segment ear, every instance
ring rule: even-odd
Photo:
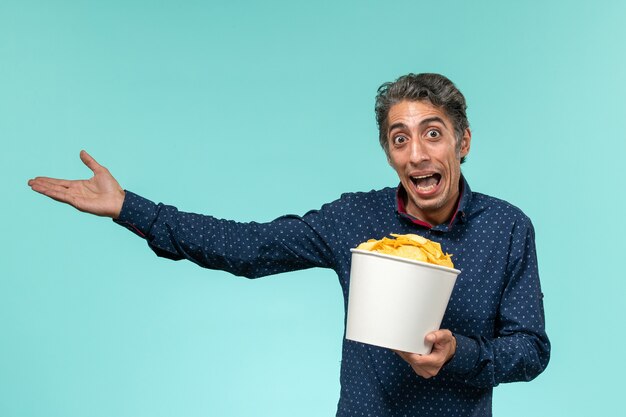
[[[470,150],[471,140],[471,130],[468,128],[466,128],[461,142],[460,152],[460,156],[463,157],[467,156]]]

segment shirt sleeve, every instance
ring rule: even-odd
[[[523,381],[532,380],[544,370],[548,363],[550,355],[550,343],[546,334],[542,294],[539,279],[533,226],[526,217],[523,221],[518,221],[514,227],[509,255],[506,284],[502,295],[496,323],[495,334],[493,338],[455,334],[457,341],[457,350],[451,361],[442,369],[442,373],[476,387],[492,387],[504,382]]]
[[[223,270],[241,276],[253,278],[290,271],[315,267],[335,268],[335,261],[324,237],[326,229],[324,211],[311,210],[303,216],[287,215],[266,223],[249,222],[243,223],[220,219],[210,216],[179,211],[176,207],[155,203],[127,190],[126,195],[119,218],[114,221],[145,239],[150,247],[158,256],[175,260],[186,259],[206,268]]]

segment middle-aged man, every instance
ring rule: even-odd
[[[81,160],[95,173],[91,179],[71,181],[41,177],[28,181],[33,190],[89,213],[110,217],[143,238],[157,255],[177,260],[188,259],[202,266],[252,278],[282,272],[313,267],[331,268],[338,274],[346,307],[349,287],[350,250],[361,242],[393,233],[404,234],[415,233],[441,243],[444,250],[454,254],[455,267],[462,271],[457,280],[440,330],[427,334],[427,341],[434,343],[432,354],[422,355],[400,352],[343,339],[341,371],[341,391],[336,416],[491,416],[492,387],[502,382],[531,380],[544,370],[549,360],[550,346],[545,330],[542,297],[537,268],[533,228],[530,221],[520,210],[504,201],[472,191],[461,173],[460,166],[470,149],[471,136],[464,97],[451,81],[438,74],[410,74],[379,87],[375,108],[380,142],[400,180],[399,186],[376,191],[344,194],[337,200],[300,216],[286,215],[267,223],[241,223],[178,211],[175,207],[154,203],[122,188],[109,172],[83,150]]]

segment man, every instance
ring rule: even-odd
[[[310,267],[333,268],[338,275],[347,307],[351,248],[370,238],[398,234],[415,233],[441,243],[444,250],[454,254],[455,267],[461,270],[440,329],[425,336],[434,345],[431,354],[421,355],[394,351],[343,339],[340,394],[337,416],[491,416],[492,389],[498,383],[533,379],[548,365],[550,346],[545,330],[541,290],[537,270],[533,228],[529,219],[518,209],[503,201],[472,191],[461,173],[460,166],[470,149],[471,138],[464,97],[451,81],[438,74],[409,74],[379,88],[376,100],[376,114],[381,145],[400,180],[400,186],[366,193],[350,193],[303,216],[284,216],[267,223],[239,223],[196,214],[180,212],[175,207],[154,203],[122,188],[106,169],[85,152],[81,151],[81,159],[95,174],[90,180],[71,181],[39,177],[29,181],[31,189],[86,212],[109,217],[145,239],[158,256],[174,259],[189,259],[207,268],[220,269],[248,277],[256,277]]]

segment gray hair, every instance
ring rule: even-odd
[[[388,122],[388,114],[391,107],[402,101],[428,101],[434,106],[443,110],[453,123],[455,134],[457,151],[460,150],[462,138],[469,124],[466,114],[467,105],[464,96],[450,80],[443,75],[432,73],[423,73],[421,74],[409,74],[402,76],[395,81],[382,84],[377,91],[375,106],[376,118],[379,130],[379,141],[385,153],[389,156],[389,146],[387,138]],[[461,163],[466,160],[463,156]]]

